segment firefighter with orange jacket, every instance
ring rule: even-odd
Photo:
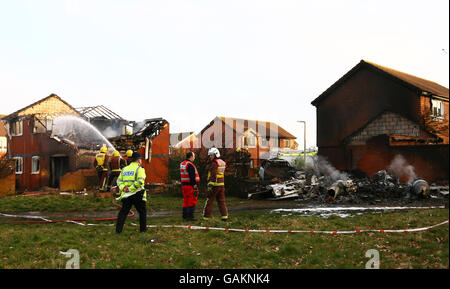
[[[125,160],[121,157],[119,151],[115,150],[108,164],[109,171],[109,175],[108,188],[111,188],[114,184],[115,186],[115,181],[119,176],[121,171],[127,164]]]
[[[183,198],[183,212],[182,216],[184,220],[191,221],[197,221],[194,217],[195,206],[196,206],[198,199],[198,188],[200,181],[199,174],[196,167],[193,163],[195,159],[195,152],[187,152],[186,158],[180,165],[181,184],[182,188]]]
[[[99,191],[104,193],[107,189],[108,168],[107,166],[109,161],[109,157],[107,154],[107,149],[104,145],[102,148],[101,146],[100,152],[95,156],[94,165],[98,174],[99,184]]]
[[[226,164],[220,157],[220,151],[216,148],[211,148],[208,152],[209,159],[210,163],[210,168],[208,173],[208,177],[207,184],[208,187],[206,195],[207,198],[203,213],[203,219],[207,220],[211,217],[212,207],[215,198],[217,201],[222,221],[228,221],[228,213],[225,198],[224,176]]]

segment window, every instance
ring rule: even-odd
[[[0,152],[6,152],[7,150],[7,138],[5,137],[1,137],[0,135]]]
[[[23,158],[21,157],[14,157],[15,161],[15,173],[18,174],[22,174],[23,172]]]
[[[256,147],[256,137],[252,135],[253,136],[248,136],[244,137],[244,146],[249,147]]]
[[[431,102],[431,113],[432,117],[439,118],[444,118],[444,109],[443,102],[439,100],[432,99]]]
[[[263,138],[265,137],[261,138],[261,147],[265,147],[263,148],[269,147],[269,138]]]
[[[32,159],[32,174],[38,174],[40,169],[40,160],[39,156],[33,156]]]
[[[290,148],[290,140],[283,140],[283,147],[286,148]]]
[[[11,126],[10,131],[12,136],[22,136],[23,124],[22,120],[17,120],[19,121],[15,121],[11,122]]]

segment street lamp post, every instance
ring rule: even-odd
[[[306,165],[306,121],[298,121],[296,122],[303,123],[304,125],[304,155],[305,167]]]

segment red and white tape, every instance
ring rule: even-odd
[[[238,229],[232,228],[212,227],[185,225],[149,225],[146,227],[153,228],[182,228],[192,230],[207,230],[230,231],[238,232],[261,233],[301,233],[324,234],[330,234],[334,235],[341,234],[351,234],[372,232],[389,233],[397,233],[414,232],[425,231],[449,223],[449,220],[430,226],[418,228],[393,230],[394,229],[380,229],[376,230],[372,229],[364,230],[338,231],[309,230],[290,230],[268,229]]]
[[[261,233],[300,233],[323,234],[330,234],[334,235],[343,234],[352,234],[373,232],[377,233],[397,233],[416,232],[429,230],[449,223],[449,219],[437,224],[425,227],[406,229],[368,229],[344,231],[308,230],[290,230],[268,229],[241,229],[222,227],[194,226],[196,225],[148,225],[147,228],[181,228],[191,230],[208,230],[227,231],[238,232]],[[74,219],[54,220],[50,220],[40,216],[16,215],[0,213],[0,216],[20,218],[41,219],[41,221],[8,221],[5,223],[50,223],[65,222],[72,223],[84,226],[111,226],[115,224],[102,224],[80,223],[84,221],[88,221],[88,219]],[[100,219],[92,219],[95,221],[111,221],[117,218],[102,218]],[[134,212],[131,210],[129,217],[134,216]],[[135,226],[138,224],[130,223]]]

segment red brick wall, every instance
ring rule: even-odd
[[[358,164],[358,168],[370,176],[380,170],[387,169],[394,159],[396,155],[402,155],[407,162],[414,167],[417,177],[423,178],[429,182],[434,182],[442,180],[448,180],[449,172],[449,145],[432,145],[416,146],[390,147],[387,136],[379,136],[371,139],[366,143],[364,156],[360,160]],[[401,182],[407,182],[407,176],[405,175],[399,175]]]
[[[169,158],[170,128],[169,123],[165,128],[161,130],[160,134],[152,140],[152,157],[150,162],[144,159],[143,160],[142,165],[146,172],[146,183],[167,183],[169,174]],[[145,151],[143,147],[138,151],[144,155]]]
[[[23,174],[16,174],[16,178],[18,182],[17,190],[33,190],[44,186],[48,186],[50,181],[50,156],[57,154],[63,154],[69,156],[69,170],[74,170],[76,161],[75,158],[75,153],[69,146],[58,143],[56,140],[52,139],[45,133],[39,133],[33,134],[32,129],[33,123],[31,118],[23,120],[23,134],[20,136],[13,136],[8,145],[8,149],[10,153],[11,157],[18,156],[23,157]],[[31,173],[32,156],[40,156],[40,171],[36,174]]]
[[[376,72],[369,68],[363,67],[322,101],[317,105],[317,145],[320,147],[330,147],[339,146],[343,139],[352,134],[386,110],[397,113],[413,121],[420,121],[420,108],[419,97],[416,93],[388,77]]]

